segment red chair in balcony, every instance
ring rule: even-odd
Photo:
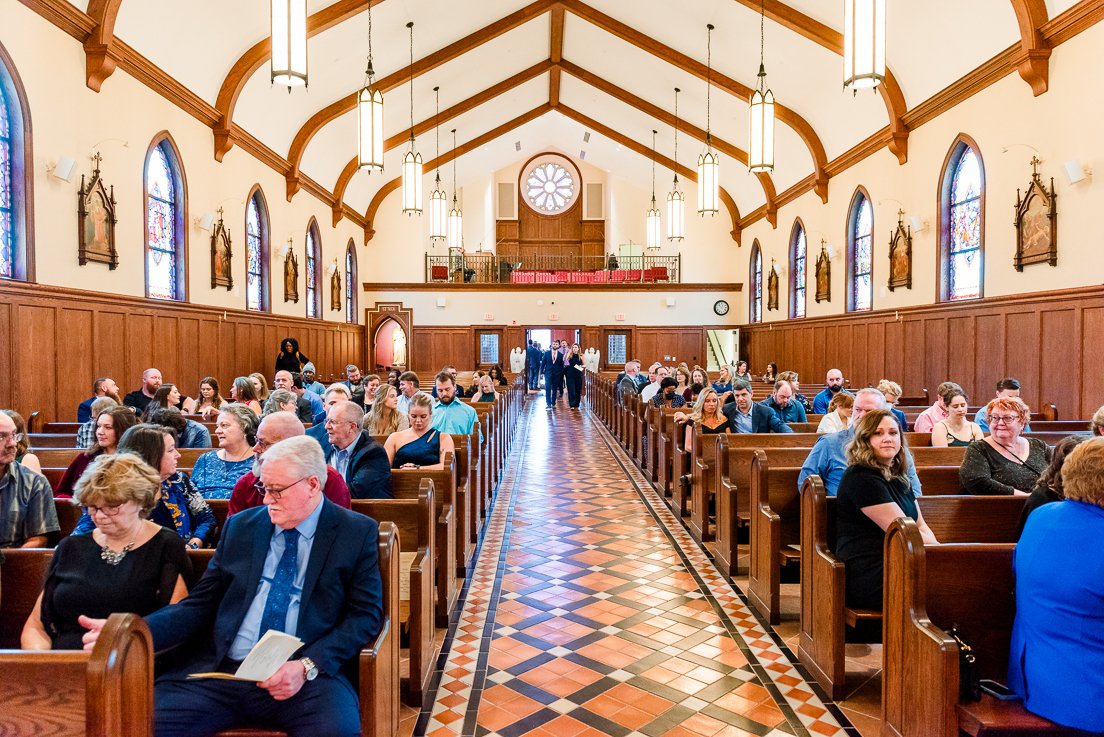
[[[433,265],[431,268],[431,281],[448,281],[448,270],[446,265]]]

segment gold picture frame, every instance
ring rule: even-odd
[[[822,301],[831,302],[831,288],[830,259],[826,247],[826,243],[822,238],[821,251],[817,258],[815,270],[815,283],[816,287],[815,296],[815,301],[818,303]]]
[[[232,244],[230,235],[223,218],[224,213],[221,206],[218,211],[219,218],[212,231],[211,240],[211,288],[225,287],[229,291],[233,289]]]
[[[92,158],[94,169],[91,179],[86,182],[86,177],[82,174],[81,185],[78,195],[78,262],[83,266],[89,262],[106,263],[111,271],[118,267],[118,254],[115,241],[116,217],[116,203],[113,192],[113,185],[108,189],[102,180],[100,165],[102,158],[98,152]]]
[[[1057,266],[1057,224],[1056,195],[1053,178],[1051,177],[1049,193],[1043,185],[1038,172],[1039,159],[1033,156],[1031,162],[1033,170],[1031,180],[1021,199],[1021,191],[1017,189],[1017,200],[1015,208],[1016,248],[1014,266],[1017,271],[1022,271],[1025,265],[1045,262],[1053,266]]]
[[[911,226],[906,227],[903,223],[903,210],[898,211],[899,218],[896,228],[891,235],[889,243],[889,271],[888,288],[892,291],[899,287],[912,289],[912,245]]]

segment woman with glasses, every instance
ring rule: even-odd
[[[100,414],[96,420],[95,440],[85,453],[78,454],[70,464],[58,485],[54,497],[71,498],[78,481],[97,457],[101,455],[115,454],[118,441],[127,430],[138,423],[138,419],[133,410],[125,406],[116,406]]]
[[[418,392],[411,399],[408,413],[410,425],[409,429],[394,433],[387,438],[384,448],[393,469],[423,468],[436,470],[444,468],[444,454],[454,452],[455,447],[451,436],[431,428],[433,401],[426,393]]]
[[[967,449],[960,470],[960,483],[964,493],[978,495],[1004,495],[1027,496],[1050,461],[1050,450],[1044,442],[1036,438],[1023,438],[1022,434],[1030,416],[1029,407],[1018,397],[1000,397],[989,402],[986,409],[991,435],[971,443]]]
[[[80,624],[81,617],[104,618],[118,611],[144,616],[183,598],[187,592],[182,575],[187,565],[184,541],[174,532],[146,519],[155,506],[160,483],[159,473],[134,454],[124,453],[100,456],[76,485],[74,501],[87,507],[97,527],[91,534],[64,537],[55,551],[43,589],[21,634],[21,647],[28,650],[81,649],[86,628]]]

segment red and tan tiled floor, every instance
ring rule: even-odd
[[[713,737],[857,734],[835,706],[826,706],[791,663],[780,639],[768,632],[631,464],[594,417],[562,407],[546,412],[543,401],[529,401],[459,615],[445,644],[445,660],[414,732],[431,737],[598,737]]]

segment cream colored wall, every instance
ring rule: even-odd
[[[0,13],[5,31],[2,39],[26,91],[33,133],[36,279],[38,283],[144,297],[144,215],[143,168],[148,147],[159,131],[168,130],[177,147],[187,185],[188,302],[227,308],[245,309],[244,200],[253,184],[261,184],[270,212],[271,312],[291,316],[305,316],[305,233],[310,216],[318,217],[324,266],[337,258],[344,275],[344,252],[350,236],[358,246],[358,262],[362,276],[367,259],[360,228],[345,220],[333,229],[330,208],[304,191],[286,203],[284,178],[235,146],[219,164],[213,157],[212,130],[119,69],[106,81],[98,95],[84,85],[85,56],[82,45],[15,0],[0,0]],[[90,154],[97,149],[103,157],[102,176],[113,187],[117,204],[116,244],[119,254],[119,268],[110,271],[105,264],[78,265],[76,204],[81,174],[91,175]],[[234,289],[210,288],[210,234],[197,226],[195,220],[223,206],[233,245]],[[278,251],[292,237],[299,263],[299,303],[283,302],[283,260]],[[70,183],[49,175],[46,167],[64,155],[76,160],[78,167]],[[322,306],[326,318],[342,322],[343,313],[329,311],[328,274],[324,277]]]
[[[1104,97],[1097,93],[1104,85],[1104,24],[1098,24],[1055,49],[1050,60],[1050,91],[1037,98],[1017,74],[1010,75],[909,134],[909,162],[903,166],[884,150],[831,179],[827,206],[811,193],[780,209],[776,231],[762,220],[743,233],[747,245],[758,236],[764,252],[764,290],[771,256],[782,266],[788,261],[790,231],[796,217],[802,218],[809,235],[810,278],[807,307],[809,317],[845,312],[845,228],[850,201],[858,184],[867,188],[874,206],[874,310],[934,303],[937,298],[937,263],[939,228],[937,197],[941,170],[948,151],[959,132],[975,139],[984,163],[986,190],[984,221],[984,295],[988,297],[1101,284],[1104,280],[1104,259],[1100,254],[1099,216],[1104,207],[1104,151],[1100,122],[1104,117]],[[1033,147],[1043,162],[1040,171],[1048,187],[1052,176],[1058,196],[1058,265],[1028,265],[1021,273],[1014,270],[1015,236],[1013,217],[1018,188],[1022,191],[1030,178]],[[900,208],[905,210],[905,222],[917,215],[929,224],[922,232],[913,232],[913,289],[887,290],[888,244]],[[813,266],[823,236],[832,251],[832,302],[814,303]],[[1070,186],[1061,166],[1071,158],[1096,169],[1097,177]],[[764,311],[764,321],[788,319],[788,274],[781,279],[779,311]],[[738,279],[747,280],[748,263],[743,261]],[[744,297],[739,314],[746,321],[748,300]]]

